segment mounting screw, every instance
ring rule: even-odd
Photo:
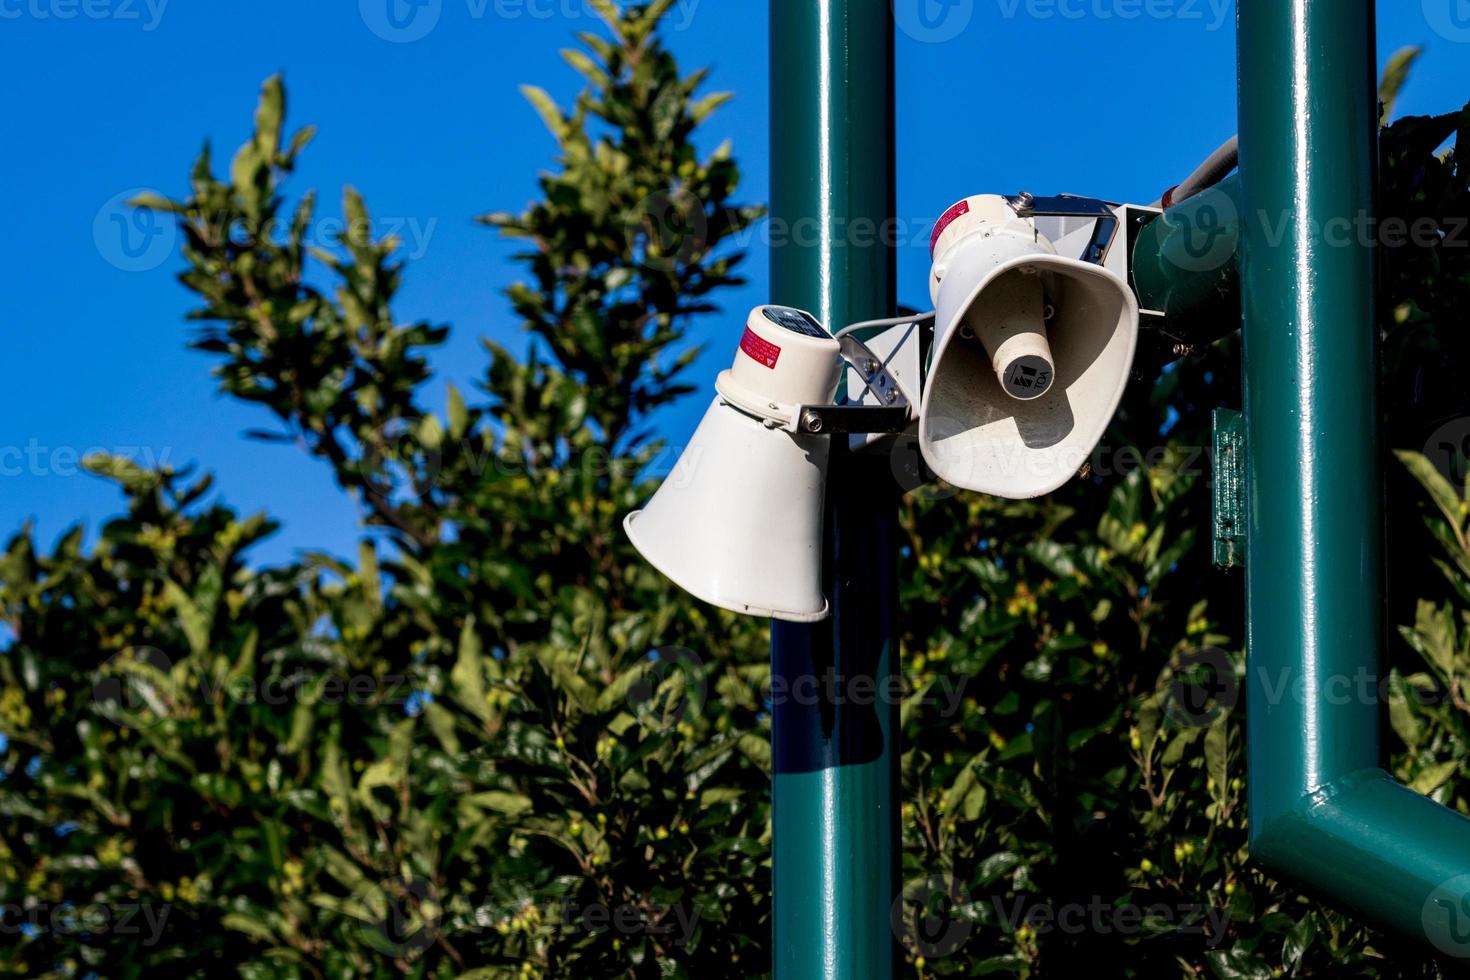
[[[862,369],[864,374],[871,375],[876,372],[878,366],[876,361],[871,358],[865,358],[862,363]]]
[[[822,431],[824,423],[820,415],[812,411],[808,411],[803,414],[802,425],[805,430],[812,433],[818,433]]]

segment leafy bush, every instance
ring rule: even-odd
[[[275,525],[214,503],[209,478],[94,457],[88,468],[118,484],[128,506],[89,550],[79,527],[43,553],[27,528],[0,555],[0,613],[11,637],[0,660],[0,904],[6,909],[0,968],[15,975],[472,976],[478,977],[757,976],[770,970],[768,627],[691,601],[636,558],[618,522],[652,492],[660,451],[648,415],[687,393],[685,325],[740,278],[735,236],[761,214],[734,201],[740,175],[727,146],[700,157],[692,136],[725,96],[700,96],[703,72],[684,77],[656,36],[664,0],[646,9],[604,10],[608,28],[565,56],[588,86],[568,110],[526,89],[561,148],[536,204],[485,222],[524,242],[527,279],[507,292],[533,343],[525,360],[489,344],[481,395],[426,407],[427,354],[447,328],[396,319],[392,302],[403,273],[392,241],[373,241],[366,205],[349,190],[337,248],[310,250],[311,194],[288,206],[284,186],[311,130],[285,136],[285,87],[266,82],[252,137],[218,178],[207,150],[195,166],[187,199],[140,202],[175,215],[186,236],[184,284],[199,298],[195,347],[213,358],[222,391],[259,404],[276,423],[256,436],[295,444],[328,465],[371,529],[354,561],[316,553],[284,567],[252,568],[246,555]],[[950,875],[947,943],[925,934],[901,936],[912,976],[1075,975],[1266,977],[1271,975],[1434,976],[1439,969],[1422,954],[1255,872],[1246,854],[1242,705],[1180,699],[1198,666],[1241,674],[1241,582],[1209,567],[1209,416],[1215,406],[1239,404],[1237,345],[1229,339],[1131,392],[1088,477],[1043,502],[1008,502],[921,488],[903,503],[904,865],[908,881]],[[1458,489],[1424,456],[1404,454],[1406,478],[1390,487],[1400,512],[1423,499],[1425,538],[1396,537],[1394,582],[1417,590],[1394,657],[1393,689],[1450,694],[1393,703],[1397,775],[1466,813],[1470,655],[1470,485]],[[1386,254],[1384,320],[1395,446],[1466,408],[1414,400],[1412,383],[1465,343],[1448,325],[1470,290],[1464,253],[1443,247]],[[1467,182],[1453,152],[1435,156],[1457,121],[1406,119],[1385,130],[1384,208],[1405,216],[1466,214]],[[1088,926],[1064,929],[1036,912],[1086,908]]]

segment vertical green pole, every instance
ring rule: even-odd
[[[1361,231],[1372,214],[1376,147],[1374,13],[1372,0],[1242,0],[1239,15],[1240,192],[1246,207],[1242,248],[1243,355],[1249,466],[1248,485],[1249,762],[1254,773],[1249,801],[1253,828],[1260,828],[1336,778],[1378,764],[1378,706],[1374,698],[1334,698],[1325,681],[1376,669],[1383,632],[1382,519],[1376,380],[1373,254]],[[1304,688],[1300,696],[1273,687],[1280,676]]]
[[[773,800],[774,974],[777,980],[885,980],[896,975],[898,947],[889,922],[898,877],[897,764],[897,700],[884,696],[896,667],[894,550],[897,498],[887,460],[847,452],[844,437],[835,437],[829,478],[826,541],[826,585],[833,617],[816,626],[773,625]],[[896,257],[884,224],[894,215],[893,54],[892,18],[887,0],[771,0],[772,130],[772,301],[808,309],[831,329],[856,320],[891,314],[896,304]]]
[[[1470,819],[1398,783],[1378,765],[1383,642],[1384,533],[1377,387],[1374,234],[1377,122],[1374,0],[1241,0],[1239,18],[1241,258],[1247,473],[1248,758],[1251,853],[1268,870],[1453,957],[1470,958],[1463,913],[1470,910]]]

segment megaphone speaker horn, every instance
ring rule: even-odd
[[[788,308],[767,306],[753,310],[731,370],[721,373],[715,398],[672,472],[643,510],[628,515],[623,526],[634,546],[651,565],[694,597],[734,612],[796,622],[814,622],[826,618],[830,611],[822,590],[823,512],[830,437],[795,431],[794,416],[802,404],[829,404],[835,392],[842,363],[839,343],[808,314]]]
[[[625,533],[647,561],[681,588],[705,602],[741,613],[798,622],[819,621],[829,614],[821,587],[822,511],[830,438],[769,430],[759,421],[715,399],[674,470],[644,509],[625,518]]]
[[[1137,298],[1125,282],[1101,266],[1058,256],[1049,241],[998,197],[976,197],[950,210],[960,215],[937,232],[931,289],[936,303],[935,344],[920,411],[919,447],[931,471],[953,486],[1014,499],[1034,498],[1056,490],[1076,474],[1099,442],[1121,401],[1135,354],[1139,321]]]

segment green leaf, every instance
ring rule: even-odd
[[[265,159],[271,160],[279,150],[282,125],[285,115],[286,96],[282,77],[277,75],[269,78],[263,85],[255,119],[257,144]]]
[[[362,590],[374,609],[379,612],[383,610],[382,595],[382,584],[376,549],[372,542],[364,540],[359,545],[359,559],[358,576],[362,584]]]
[[[1229,779],[1228,757],[1229,727],[1230,719],[1228,715],[1223,715],[1206,731],[1204,747],[1207,773],[1214,781],[1217,800],[1225,800],[1228,789]]]
[[[771,745],[767,739],[754,735],[746,734],[739,737],[737,744],[741,752],[764,771],[769,771],[771,766]]]
[[[486,699],[487,695],[483,665],[483,655],[474,617],[470,616],[466,620],[460,634],[457,659],[450,675],[451,687],[455,701],[488,725],[492,720],[492,713]]]
[[[435,415],[429,414],[420,419],[415,433],[415,437],[420,445],[432,451],[437,451],[442,448],[445,431]]]
[[[1215,976],[1221,980],[1271,980],[1273,973],[1271,967],[1263,958],[1240,945],[1228,950],[1213,950],[1206,953],[1205,958]]]
[[[176,615],[193,653],[203,655],[209,651],[212,626],[212,604],[198,602],[173,581],[167,579],[163,585],[163,594],[169,606]]]
[[[1198,727],[1189,727],[1182,730],[1171,740],[1161,758],[1162,765],[1167,768],[1177,767],[1183,761],[1185,752],[1206,730]]]
[[[472,794],[465,798],[467,802],[475,806],[512,816],[520,816],[532,810],[534,805],[530,799],[520,794],[498,791],[486,791]]]
[[[424,705],[424,713],[431,731],[440,743],[446,754],[457,759],[461,753],[461,746],[455,731],[455,719],[453,714],[447,709],[435,702],[429,702]]]
[[[1458,770],[1460,763],[1456,760],[1449,760],[1429,767],[1419,773],[1410,784],[1410,788],[1421,794],[1428,795],[1441,787]]]
[[[607,87],[611,82],[607,73],[582,51],[574,49],[565,49],[560,52],[564,60],[587,79],[594,87],[601,88]]]
[[[313,125],[308,125],[295,133],[285,154],[286,160],[293,163],[295,158],[309,145],[316,135],[317,127]]]
[[[653,669],[651,662],[644,660],[639,660],[621,673],[597,695],[594,710],[599,713],[605,713],[624,703],[634,688],[646,679]],[[683,684],[682,671],[674,671],[665,680]]]
[[[1303,958],[1315,940],[1318,932],[1315,912],[1307,912],[1291,929],[1284,940],[1282,958],[1283,966],[1294,976],[1299,969]]]
[[[1420,747],[1421,739],[1421,726],[1410,703],[1415,696],[1397,670],[1392,670],[1389,679],[1389,715],[1391,727],[1409,750],[1414,751]]]
[[[185,205],[158,194],[149,192],[144,192],[130,199],[127,203],[128,207],[174,214],[184,214],[186,210]]]
[[[709,94],[692,105],[689,110],[691,118],[696,123],[702,122],[720,108],[730,102],[734,97],[733,93],[727,92]]]
[[[375,806],[371,791],[380,787],[398,788],[408,779],[409,761],[417,720],[410,718],[396,724],[389,734],[389,745],[387,754],[366,768],[356,788],[357,799],[369,808]]]
[[[963,802],[975,786],[977,779],[976,767],[977,761],[973,761],[962,768],[946,791],[942,799],[944,813],[951,814],[961,810]]]
[[[622,19],[621,12],[613,0],[588,0],[588,3],[594,10],[615,33],[620,32],[622,27]]]
[[[469,423],[469,414],[462,395],[456,386],[451,383],[448,387],[447,417],[449,425],[448,433],[451,439],[457,442],[463,439],[468,429]]]
[[[1457,527],[1461,524],[1460,508],[1461,498],[1430,460],[1420,453],[1405,451],[1395,451],[1395,455],[1427,491],[1440,511],[1451,524]]]
[[[350,803],[352,787],[346,766],[342,758],[337,732],[333,732],[328,738],[324,752],[320,772],[320,783],[322,791],[327,796],[330,810],[335,820],[341,823],[347,819],[351,811]]]
[[[591,714],[598,712],[598,696],[591,686],[578,672],[577,665],[580,658],[579,654],[539,647],[536,652],[536,659],[562,693],[566,694],[582,713]]]
[[[1441,673],[1442,678],[1448,681],[1457,675],[1457,635],[1451,608],[1448,604],[1441,608],[1426,600],[1420,600],[1417,606],[1415,625],[1411,628],[1401,626],[1400,633],[1412,648]]]
[[[150,491],[162,483],[162,474],[144,469],[124,457],[98,453],[87,456],[82,461],[82,466],[91,473],[114,481],[122,485],[130,494],[137,495]]]
[[[976,879],[979,886],[983,888],[989,886],[997,881],[1004,875],[1008,874],[1022,863],[1020,856],[1010,851],[1000,851],[991,854],[982,860],[976,872]]]
[[[271,929],[257,917],[240,913],[227,913],[219,920],[225,928],[247,935],[260,942],[275,945],[279,944],[279,939]]]
[[[1384,69],[1379,88],[1379,100],[1382,106],[1382,118],[1386,120],[1391,118],[1399,95],[1414,65],[1423,53],[1424,48],[1417,46],[1401,48],[1391,57]]]
[[[253,215],[258,214],[263,203],[263,196],[268,177],[267,160],[262,156],[258,143],[251,142],[242,145],[233,158],[231,165],[231,183],[235,191],[240,197],[247,214]]]
[[[521,93],[531,104],[554,137],[561,141],[566,132],[566,123],[561,111],[552,98],[545,90],[537,86],[528,84],[520,86]]]

